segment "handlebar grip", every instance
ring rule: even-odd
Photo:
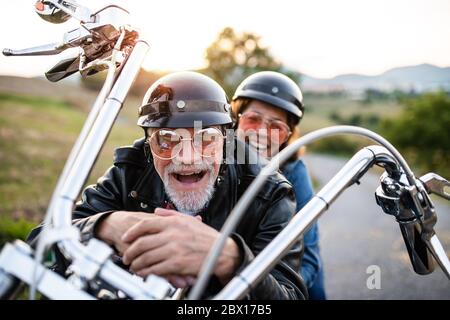
[[[427,247],[421,236],[420,225],[416,222],[412,223],[404,224],[399,224],[402,235],[408,252],[411,263],[415,272],[421,275],[425,275],[430,273],[434,271],[434,260],[431,253]]]
[[[2,52],[4,56],[11,56],[13,55],[13,51],[12,49],[5,48]]]

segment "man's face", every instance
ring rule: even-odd
[[[166,193],[179,211],[190,214],[195,214],[204,208],[213,195],[215,182],[217,178],[223,157],[223,141],[220,130],[210,130],[213,128],[209,128],[198,130],[193,128],[181,129],[164,128],[157,130],[153,129],[148,132],[155,168],[164,183]],[[168,156],[163,152],[169,152]],[[167,159],[168,157],[174,157],[171,159]],[[217,133],[217,137],[213,135]]]

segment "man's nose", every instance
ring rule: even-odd
[[[176,157],[177,161],[182,164],[191,164],[196,163],[201,160],[201,156],[193,149],[192,141],[189,139],[187,139],[182,141],[182,147],[178,155],[178,157]]]

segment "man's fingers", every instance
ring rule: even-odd
[[[162,216],[184,216],[187,215],[174,210],[172,210],[161,208],[156,208],[154,212],[155,215]],[[202,217],[200,215],[196,215],[195,218],[199,219],[198,220],[202,221]]]
[[[196,283],[197,279],[196,277],[192,276],[186,276],[185,279],[187,282],[189,286],[192,286]]]
[[[139,256],[135,259],[131,261],[130,270],[134,272],[138,272],[140,270],[144,269],[164,260],[167,260],[173,253],[169,250],[167,245],[155,249],[150,251],[145,252]]]
[[[171,275],[166,277],[167,279],[174,287],[179,288],[184,288],[190,285],[188,280],[186,276],[186,278],[181,276]]]
[[[156,208],[154,212],[154,214],[155,214],[159,216],[168,216],[181,215],[183,214],[174,210],[172,210],[161,208]]]
[[[181,274],[180,270],[174,265],[173,261],[169,260],[165,260],[152,266],[138,270],[135,273],[142,277],[146,277],[150,274],[154,274],[160,276],[166,276],[176,274]]]
[[[141,236],[147,234],[156,233],[160,231],[165,228],[168,224],[167,219],[162,219],[158,217],[153,217],[148,219],[143,220],[137,223],[128,229],[122,237],[122,241],[128,243],[132,242]]]
[[[137,257],[147,251],[149,251],[161,246],[167,243],[168,241],[167,237],[162,233],[152,234],[143,236],[139,238],[130,245],[125,251],[123,255],[123,263],[128,265]]]

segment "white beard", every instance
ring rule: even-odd
[[[216,176],[213,171],[213,165],[206,163],[191,165],[182,165],[171,163],[165,167],[163,181],[166,193],[178,211],[191,215],[195,215],[203,209],[211,199],[215,191],[214,185]],[[209,180],[207,186],[199,190],[185,191],[177,191],[170,183],[170,174],[176,172],[180,172],[187,169],[206,170],[209,172]]]

